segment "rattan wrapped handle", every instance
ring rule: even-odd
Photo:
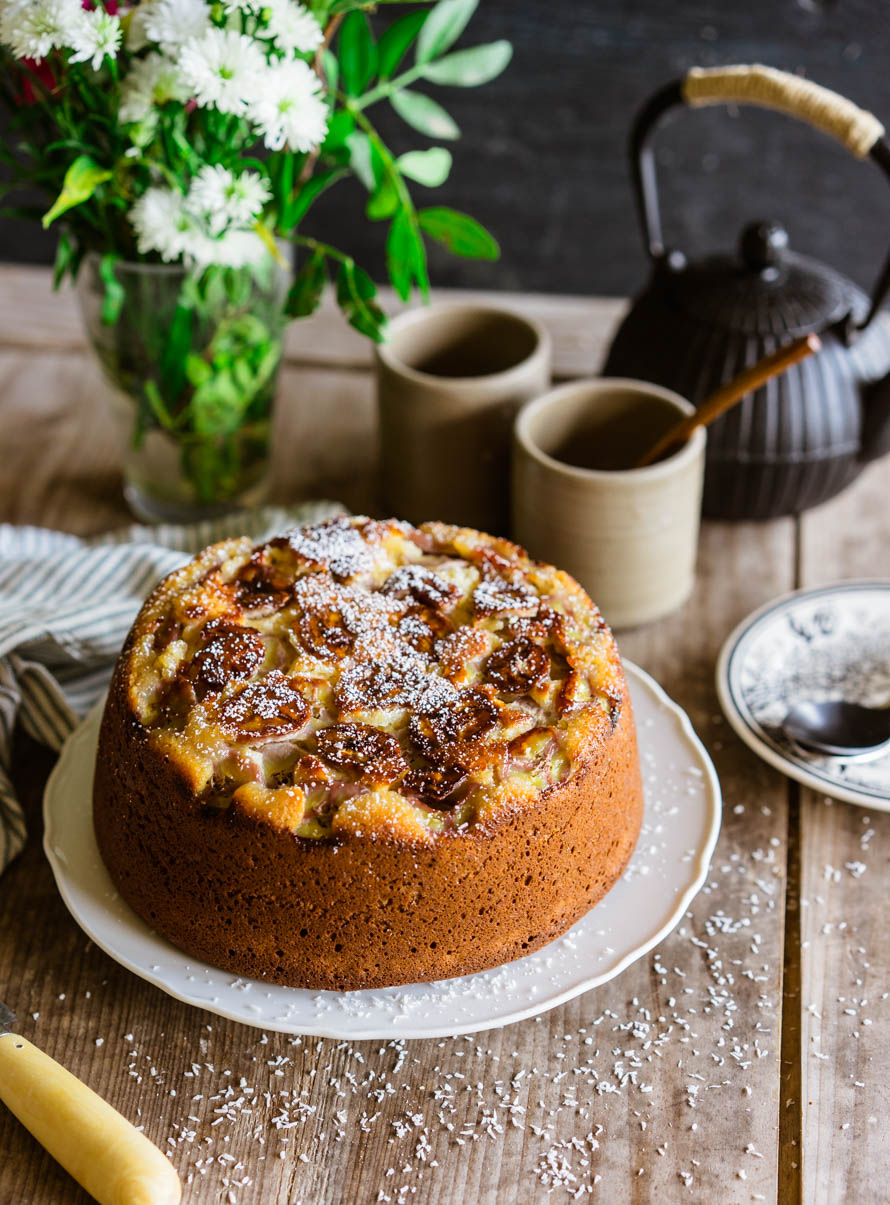
[[[683,80],[682,90],[686,103],[693,107],[715,104],[738,104],[759,106],[778,111],[799,119],[839,141],[857,158],[864,158],[884,133],[884,126],[874,115],[829,89],[792,74],[759,64],[690,69]]]

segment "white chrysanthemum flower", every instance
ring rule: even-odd
[[[324,33],[316,18],[301,4],[288,0],[271,0],[268,10],[268,31],[274,37],[277,47],[289,55],[315,52],[324,40]]]
[[[140,34],[147,40],[158,44],[166,54],[175,55],[185,43],[203,34],[211,27],[209,7],[205,0],[145,0],[134,12],[133,23],[137,25],[136,37]]]
[[[181,257],[187,264],[201,268],[211,265],[226,267],[239,268],[261,262],[268,254],[265,245],[256,233],[244,230],[232,231],[217,237],[212,237],[203,230],[196,226],[183,235]]]
[[[69,45],[82,24],[84,14],[79,0],[20,0],[5,4],[0,15],[0,41],[9,46],[18,58],[28,58],[38,61],[44,59],[53,49]]]
[[[310,152],[324,139],[327,130],[328,108],[321,94],[321,83],[318,77],[303,60],[291,60],[270,64],[263,77],[261,93],[250,107],[250,118],[261,130],[265,144],[270,149],[279,151],[286,143],[293,151]]]
[[[125,48],[131,53],[136,54],[148,46],[150,40],[146,31],[146,24],[155,12],[156,0],[143,0],[131,11],[125,33]]]
[[[204,239],[200,247],[195,247],[196,254],[192,253],[192,258],[199,264],[214,264],[235,268],[258,264],[268,257],[269,252],[263,240],[254,232],[246,230],[235,230],[215,239]]]
[[[94,70],[99,70],[106,55],[115,57],[120,46],[122,34],[120,18],[101,9],[83,12],[75,30],[72,31],[69,43],[74,52],[70,57],[71,62],[89,62]]]
[[[183,82],[177,65],[160,53],[154,52],[144,58],[134,60],[122,84],[122,95],[119,116],[122,123],[150,121],[155,117],[155,107],[171,100],[186,101],[190,94]]]
[[[237,174],[219,165],[204,166],[196,175],[189,190],[187,201],[189,207],[193,212],[201,214],[212,234],[219,234],[232,227],[245,227],[253,224],[272,194],[269,187],[259,174],[253,171],[244,171]]]
[[[155,187],[149,189],[133,205],[130,212],[130,220],[137,236],[137,248],[141,254],[156,252],[166,261],[174,261],[187,253],[191,243],[201,232],[194,218],[186,209],[184,196],[176,190]]]
[[[258,78],[267,70],[266,60],[252,38],[234,31],[211,27],[199,38],[193,39],[184,46],[179,57],[179,64],[183,79],[191,88],[199,104],[203,106],[214,106],[223,113],[242,114],[246,111],[249,100],[265,89],[267,80]]]
[[[212,264],[237,268],[258,263],[269,253],[260,236],[250,229],[230,229],[221,234],[213,234],[191,207],[191,199],[172,189],[153,187],[135,202],[130,211],[130,221],[136,233],[138,251],[143,254],[157,253],[166,262],[179,260],[200,266]]]

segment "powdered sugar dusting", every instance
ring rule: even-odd
[[[406,1035],[470,1031],[531,1014],[612,975],[654,941],[659,926],[675,924],[684,900],[697,890],[716,831],[719,797],[705,755],[672,705],[630,666],[632,698],[643,736],[642,766],[646,799],[641,837],[625,874],[593,911],[558,940],[531,955],[493,971],[431,984],[348,993],[307,991],[257,983],[246,1002],[242,990],[231,991],[232,975],[208,966],[184,966],[184,957],[142,925],[139,946],[145,950],[143,974],[202,1006],[222,1011],[252,1025],[264,1025],[281,1031],[335,1033],[357,1039],[373,1034]],[[118,936],[129,962],[133,960],[131,931],[136,919],[113,890],[95,846],[91,826],[79,830],[68,805],[67,783],[64,807],[55,823],[76,826],[69,839],[50,842],[66,846],[66,862],[54,868],[63,877],[77,872],[70,847],[80,841],[85,862],[81,872],[107,882],[107,898],[97,899],[95,912],[81,921]]]
[[[297,528],[285,534],[284,538],[293,550],[309,561],[328,568],[337,577],[350,577],[367,571],[372,567],[374,558],[372,550],[362,533],[348,517],[339,517],[317,525]]]
[[[290,810],[288,822],[302,838],[330,839],[340,807],[358,785],[385,784],[410,806],[372,809],[397,835],[433,841],[436,833],[472,825],[524,790],[526,798],[569,775],[577,763],[575,732],[583,734],[615,684],[617,656],[593,613],[566,626],[555,607],[570,613],[577,602],[552,568],[530,562],[521,549],[479,534],[468,541],[460,529],[436,524],[436,535],[391,521],[340,517],[309,528],[296,529],[214,567],[201,566],[201,577],[163,595],[166,610],[154,621],[149,649],[135,653],[132,672],[155,684],[154,710],[142,719],[156,730],[165,750],[205,792],[205,803],[224,811],[246,780],[271,792],[303,790],[304,818]],[[317,773],[326,729],[346,722],[362,724],[399,743],[401,753],[359,773],[344,760]],[[547,729],[551,739],[514,747],[514,741],[535,728]],[[518,638],[514,623],[542,620]]]

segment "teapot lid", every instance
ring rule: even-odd
[[[660,275],[673,303],[702,324],[748,335],[800,335],[823,330],[843,320],[856,307],[860,292],[848,279],[825,264],[790,251],[787,232],[778,222],[762,221],[744,227],[736,256],[715,256],[688,264],[682,255],[671,254],[660,262]]]

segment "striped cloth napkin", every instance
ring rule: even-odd
[[[344,512],[338,504],[320,501],[303,504],[293,509],[262,508],[188,526],[130,527],[89,540],[46,529],[0,524],[0,873],[22,848],[26,838],[24,818],[9,777],[13,728],[17,717],[25,731],[57,752],[84,713],[103,695],[120,648],[144,598],[161,577],[175,569],[208,544],[235,535],[248,535],[259,541],[288,528]]]

